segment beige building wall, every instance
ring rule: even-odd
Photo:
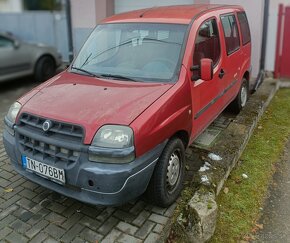
[[[97,1],[93,0],[86,0],[84,5],[84,2],[79,0],[71,0],[71,8],[72,24],[73,28],[92,28],[96,25],[97,21],[96,17]]]
[[[0,0],[0,12],[21,12],[23,8],[22,4],[22,0]]]
[[[71,0],[71,7],[72,21],[73,27],[78,28],[91,28],[95,27],[98,22],[106,17],[114,14],[114,0],[84,0],[86,1],[78,0]]]
[[[148,8],[158,6],[178,5],[183,4],[192,4],[196,1],[194,0],[135,0],[137,1],[129,0],[115,0],[115,13],[120,13],[138,9]]]
[[[72,18],[73,38],[74,54],[76,54],[79,50],[93,29],[98,23],[101,20],[113,14],[114,14],[114,0],[71,0],[71,14]]]

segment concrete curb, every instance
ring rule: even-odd
[[[182,230],[185,234],[189,242],[206,242],[211,238],[215,230],[218,209],[215,198],[220,192],[226,180],[237,163],[262,115],[276,93],[280,86],[280,82],[272,80],[266,80],[261,86],[257,92],[251,96],[246,107],[224,131],[219,136],[214,145],[207,149],[202,149],[192,146],[189,148],[202,155],[202,159],[207,166],[207,170],[199,170],[194,176],[193,182],[200,185],[189,202],[187,203],[185,211],[179,212],[176,211],[177,217],[170,222],[168,228],[174,226]],[[164,232],[162,239],[165,240],[170,233],[168,229],[168,232]],[[210,152],[214,156],[208,156]]]

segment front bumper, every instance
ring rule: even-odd
[[[21,156],[25,155],[25,151],[20,151],[19,145],[14,135],[13,137],[5,128],[3,135],[4,145],[7,153],[10,158],[13,165],[17,172],[35,183],[64,195],[84,202],[96,205],[119,205],[134,199],[143,194],[146,189],[152,175],[156,163],[166,143],[160,144],[150,151],[130,163],[124,164],[110,164],[90,162],[88,159],[88,152],[82,152],[76,162],[68,164],[60,162],[51,165],[65,170],[66,181],[66,185],[61,185],[37,175],[23,168]],[[42,162],[40,159],[32,158]]]

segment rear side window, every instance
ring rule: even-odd
[[[220,55],[220,43],[218,30],[216,21],[215,19],[211,19],[204,22],[199,29],[198,32],[195,42],[193,61],[193,65],[199,65],[201,59],[203,58],[207,58],[212,59],[214,66],[218,63]]]
[[[245,13],[246,12],[240,12],[236,15],[238,16],[238,20],[240,25],[242,36],[242,41],[243,45],[245,45],[251,41],[250,31],[248,22],[247,17]]]
[[[240,45],[240,41],[239,34],[237,26],[237,22],[234,14],[230,14],[230,15],[221,16],[221,19],[223,27],[226,45],[227,53],[228,55],[234,52],[239,49]]]
[[[0,36],[0,48],[13,47],[13,42],[10,40],[4,37]]]

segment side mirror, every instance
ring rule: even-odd
[[[14,40],[13,45],[15,49],[18,49],[20,46],[20,42],[16,40]]]
[[[205,81],[209,81],[213,79],[213,61],[210,59],[206,58],[202,58],[200,61],[200,65],[198,65],[191,67],[191,71],[196,72],[194,73],[198,72],[198,75],[196,75],[196,74],[192,76],[192,81],[197,81],[195,80],[201,79]]]
[[[200,75],[201,79],[205,81],[209,81],[213,79],[213,61],[211,59],[203,58],[202,60],[201,58],[200,65]]]

